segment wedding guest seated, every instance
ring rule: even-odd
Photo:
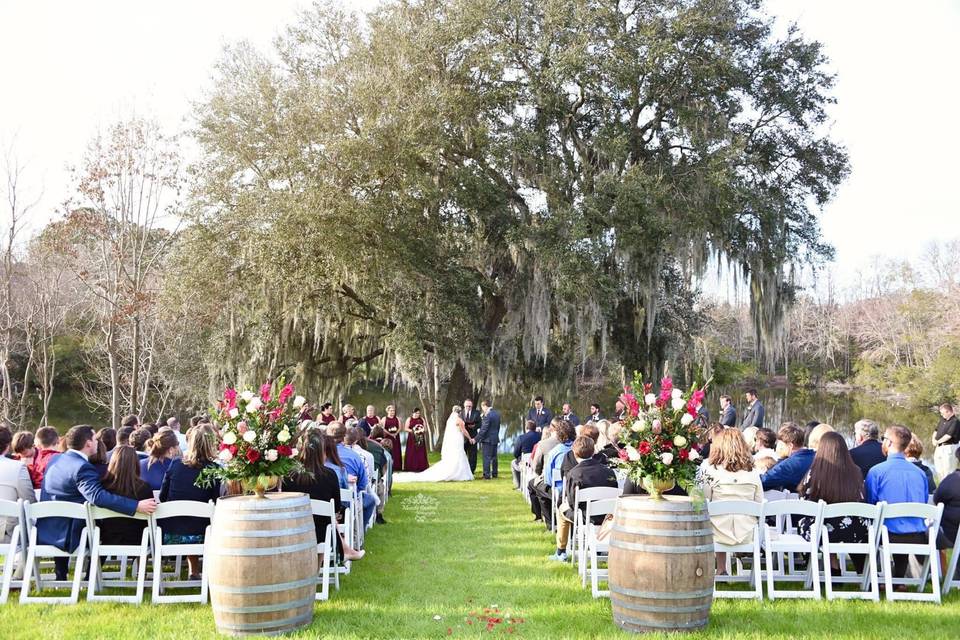
[[[774,467],[778,461],[773,456],[764,456],[759,458],[754,458],[754,467],[757,472],[761,474],[765,473]]]
[[[948,474],[942,480],[934,493],[933,500],[935,504],[944,504],[944,509],[941,521],[942,544],[938,545],[946,549],[954,548],[956,543],[958,528],[960,528],[960,468]],[[941,555],[941,566],[946,572],[946,555],[942,550]],[[960,448],[955,456],[960,460]]]
[[[385,475],[386,453],[383,447],[374,441],[366,437],[365,432],[359,427],[355,427],[358,431],[354,434],[357,438],[354,445],[370,455],[373,460],[373,469],[377,474],[370,473],[370,478],[378,478],[376,485],[372,489],[377,497],[376,520],[377,524],[386,524],[382,514],[385,505],[386,483]]]
[[[926,504],[929,496],[926,474],[906,459],[905,452],[911,441],[912,433],[906,427],[895,425],[886,429],[882,444],[887,458],[885,462],[876,465],[868,472],[865,489],[868,503],[875,504],[882,502],[892,504],[912,502]],[[927,542],[927,527],[923,518],[892,518],[885,521],[892,543],[923,544]],[[894,577],[904,577],[908,562],[908,555],[898,554],[894,556]]]
[[[86,425],[78,425],[70,429],[64,437],[68,449],[44,475],[40,501],[58,500],[81,504],[87,501],[97,506],[130,515],[136,512],[148,514],[155,512],[156,504],[152,498],[139,501],[107,491],[102,485],[93,466],[86,460],[96,451],[93,428]],[[58,517],[42,518],[37,525],[37,543],[51,545],[72,553],[78,546],[81,533],[87,524],[84,520]],[[58,580],[65,580],[68,566],[67,558],[55,558],[55,572]]]
[[[525,432],[516,438],[513,449],[513,460],[511,464],[514,486],[515,490],[520,488],[520,484],[521,468],[520,470],[521,459],[524,454],[532,454],[534,447],[541,439],[542,434],[537,432],[537,427],[535,422],[531,420],[527,420],[525,426]]]
[[[149,457],[149,453],[146,449],[148,441],[150,441],[153,435],[150,429],[144,427],[142,428],[137,428],[130,436],[129,443],[135,450],[141,459],[145,459]]]
[[[347,473],[347,481],[355,484],[362,503],[364,523],[369,523],[374,516],[376,505],[376,497],[368,491],[369,485],[369,479],[366,462],[363,457],[349,445],[344,442],[347,432],[346,428],[339,422],[333,422],[328,425],[328,432],[336,443],[336,450],[342,464]]]
[[[35,446],[35,438],[33,433],[28,431],[21,431],[14,434],[11,447],[13,451],[13,459],[18,461],[26,468],[34,488],[39,490],[42,479],[42,475],[36,470],[34,462],[37,450]]]
[[[925,473],[928,483],[928,490],[930,494],[933,494],[937,486],[935,481],[933,469],[923,463],[921,459],[924,449],[922,442],[915,434],[912,434],[911,441],[904,453],[908,461],[912,463]]]
[[[835,431],[831,425],[824,423],[820,423],[807,435],[807,445],[811,450],[816,451],[820,441],[824,434]]]
[[[88,461],[97,471],[98,475],[102,480],[105,476],[108,470],[108,459],[106,445],[95,435],[95,440],[97,447],[95,453],[89,457]]]
[[[732,428],[722,430],[714,436],[709,457],[698,467],[697,482],[707,500],[719,501],[726,500],[739,500],[759,503],[763,501],[763,491],[759,474],[754,468],[754,462],[747,444],[738,429]],[[756,517],[730,514],[710,517],[715,541],[727,545],[749,544],[753,539]],[[716,553],[716,571],[720,574],[726,573],[726,553]]]
[[[59,435],[54,427],[49,426],[39,427],[36,433],[36,441],[39,445],[34,458],[34,465],[35,473],[39,475],[42,483],[43,476],[47,467],[53,458],[60,454],[59,445]]]
[[[535,495],[530,496],[539,502],[539,511],[547,529],[552,529],[553,516],[552,509],[552,491],[562,487],[561,467],[566,455],[571,449],[575,435],[575,428],[569,423],[563,420],[558,420],[554,426],[555,436],[558,442],[543,458],[542,481],[535,485]]]
[[[607,464],[606,458],[595,453],[595,445],[590,437],[581,435],[574,441],[571,449],[578,463],[566,474],[556,538],[557,550],[551,559],[563,561],[567,558],[566,550],[571,527],[575,516],[577,490],[595,487],[609,487],[614,488],[618,486],[616,474]],[[593,524],[598,525],[602,523],[603,515],[593,518]]]
[[[808,473],[797,489],[802,499],[813,501],[822,500],[828,504],[848,502],[861,502],[865,500],[864,484],[862,474],[850,455],[844,437],[834,431],[821,433],[813,462]],[[823,526],[827,529],[831,542],[850,543],[866,542],[868,537],[868,523],[859,517],[836,517],[825,520]],[[798,523],[798,531],[805,539],[810,540],[810,529],[814,522],[812,517],[801,517]],[[852,559],[858,571],[862,571],[866,558],[861,554],[853,554]]]
[[[13,438],[11,431],[6,426],[0,426],[0,499],[15,501],[19,498],[31,503],[36,501],[36,496],[28,468],[22,461],[15,460],[7,457]],[[5,533],[10,534],[16,522],[11,522]],[[9,541],[9,536],[0,539],[0,541]],[[0,519],[0,529],[3,529],[2,518]]]
[[[135,429],[141,426],[139,416],[131,414],[124,417],[121,422],[121,427],[132,427]]]
[[[339,484],[342,489],[347,489],[349,486],[347,479],[347,473],[339,457],[336,442],[331,436],[320,430],[323,437],[323,442],[325,449],[325,466],[333,471],[337,475]]]
[[[753,426],[745,428],[742,432],[742,435],[747,445],[752,454],[756,448],[756,434],[760,428]]]
[[[805,446],[812,449],[813,448],[810,444],[810,437],[812,433],[821,423],[817,420],[807,421],[803,429],[804,435],[804,440]]]
[[[96,437],[98,440],[103,442],[106,452],[107,461],[109,462],[110,453],[117,445],[117,430],[111,427],[105,427],[96,432]]]
[[[753,448],[754,452],[753,456],[755,461],[761,458],[768,457],[772,458],[775,462],[780,459],[776,450],[777,436],[771,429],[765,428],[758,428],[754,435],[755,444]]]
[[[850,450],[850,454],[865,478],[872,467],[885,461],[886,457],[883,452],[883,448],[879,438],[879,429],[876,423],[867,419],[861,419],[854,424],[854,438],[855,446]]]
[[[761,476],[762,485],[764,490],[776,489],[794,491],[808,472],[814,457],[814,451],[804,447],[804,432],[793,423],[785,423],[778,432],[778,438],[788,455],[769,471]]]
[[[530,506],[535,522],[543,519],[540,500],[536,498],[536,488],[543,485],[543,472],[545,455],[549,454],[559,443],[556,433],[557,428],[561,421],[555,418],[548,427],[543,430],[541,441],[535,445],[531,458],[531,467],[535,474],[528,484],[529,494],[531,498]]]
[[[159,491],[162,486],[164,476],[169,469],[174,459],[180,454],[178,441],[173,431],[165,430],[159,432],[148,441],[145,446],[148,452],[148,458],[140,460],[140,474],[142,479],[150,485],[151,489]]]
[[[130,441],[131,436],[136,429],[132,427],[122,427],[117,430],[117,446],[124,445],[128,445],[132,446],[132,443]]]
[[[303,432],[297,444],[298,457],[304,468],[303,472],[285,479],[283,485],[284,491],[301,492],[309,495],[311,499],[327,502],[333,499],[336,513],[343,513],[343,507],[340,497],[340,486],[336,473],[326,465],[325,448],[325,435],[316,429]],[[364,551],[357,551],[345,544],[338,531],[335,536],[337,550],[334,557],[349,560],[359,560],[365,555]],[[324,516],[314,516],[315,529],[318,542],[324,541],[327,527],[332,524],[329,518]]]
[[[594,424],[586,424],[579,427],[575,427],[575,438],[582,436],[590,438],[595,443],[599,440],[599,428]],[[560,470],[560,480],[562,481],[573,467],[577,465],[576,457],[572,449],[566,454],[561,463]]]
[[[380,446],[383,452],[384,461],[382,466],[381,475],[381,480],[384,484],[386,493],[392,493],[392,474],[394,467],[394,458],[393,453],[394,441],[382,424],[377,424],[371,431],[371,435],[367,440]]]
[[[153,499],[153,491],[149,485],[140,478],[140,462],[136,453],[131,447],[125,446],[117,451],[112,458],[102,482],[103,488],[113,494],[137,501],[144,501]],[[127,518],[106,518],[98,521],[102,544],[136,545],[141,543],[142,534],[148,523],[143,520]]]
[[[713,438],[718,434],[724,431],[727,428],[717,422],[709,425],[704,431],[702,437],[702,445],[701,454],[704,459],[708,458],[710,451]]]
[[[221,483],[217,480],[211,481],[209,485],[201,487],[196,485],[197,478],[204,469],[217,467],[217,451],[218,435],[211,424],[201,424],[189,429],[186,434],[187,448],[181,457],[172,460],[163,478],[159,496],[160,503],[183,500],[202,502],[217,501],[221,494]],[[162,528],[164,544],[200,544],[204,542],[206,528],[210,523],[209,518],[185,516],[177,516],[158,521],[158,525]],[[201,572],[199,556],[187,556],[191,581],[198,579]]]
[[[619,438],[622,428],[622,424],[618,422],[610,422],[606,420],[601,420],[595,423],[598,429],[600,435],[596,445],[597,453],[604,456],[609,461],[618,459],[620,449],[619,442]]]

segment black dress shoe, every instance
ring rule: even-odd
[[[386,522],[382,515],[378,514],[376,517],[376,523],[379,524],[386,524]]]

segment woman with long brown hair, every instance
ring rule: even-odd
[[[149,485],[140,478],[139,459],[136,452],[132,447],[124,445],[115,448],[102,483],[103,488],[111,493],[139,501],[153,498],[153,492]],[[147,524],[145,520],[129,518],[108,518],[97,521],[100,529],[101,544],[140,544],[143,531]]]
[[[328,501],[333,500],[336,513],[341,514],[343,510],[340,498],[340,486],[336,473],[326,466],[325,445],[325,436],[319,429],[307,429],[301,435],[298,442],[298,457],[304,468],[304,471],[285,480],[284,491],[307,493],[311,500]],[[364,552],[358,552],[344,544],[338,533],[335,539],[337,540],[338,556],[348,560],[357,560],[363,557]],[[316,534],[318,542],[324,539],[327,527],[331,523],[336,529],[336,522],[332,523],[328,517],[322,516],[314,516]]]
[[[802,499],[815,501],[822,500],[828,504],[847,502],[863,502],[865,498],[863,477],[860,469],[853,460],[843,437],[838,432],[830,431],[822,434],[818,443],[815,457],[809,471],[797,489]],[[867,540],[867,525],[860,517],[839,517],[825,520],[823,526],[827,528],[832,542],[863,542]],[[805,517],[798,521],[798,531],[805,539],[809,539],[813,518]]]
[[[161,490],[163,479],[174,459],[180,456],[179,442],[175,433],[171,430],[160,431],[146,442],[145,447],[149,457],[140,461],[141,478],[149,484],[153,490]]]
[[[697,482],[707,500],[739,500],[763,502],[763,490],[759,474],[754,468],[752,453],[740,431],[734,428],[718,430],[713,435],[709,457],[698,469]],[[730,515],[711,516],[714,539],[722,544],[737,545],[750,543],[753,539],[756,518],[748,515]],[[726,553],[717,553],[717,573],[725,573]]]

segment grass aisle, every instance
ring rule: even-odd
[[[550,638],[629,637],[613,627],[608,600],[593,600],[569,564],[561,565],[546,560],[554,543],[539,524],[533,524],[526,506],[503,473],[498,481],[397,486],[387,509],[388,525],[375,527],[366,538],[369,558],[355,564],[353,573],[345,577],[340,592],[333,592],[330,601],[317,604],[314,625],[292,637],[385,638],[501,637]],[[901,603],[779,601],[775,603],[723,601],[715,603],[710,628],[689,638],[755,639],[792,638],[953,638],[960,625],[958,598],[954,596],[943,606]],[[0,637],[29,639],[76,638],[179,638],[194,640],[216,637],[210,606],[81,604],[74,606],[21,606],[12,602],[0,608]]]

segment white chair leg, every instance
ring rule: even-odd
[[[141,541],[142,549],[139,559],[139,569],[137,577],[136,600],[138,604],[142,603],[145,589],[145,584],[149,550],[148,541],[149,531],[145,528],[143,532]]]
[[[16,541],[16,536],[14,536],[6,552],[4,560],[3,576],[2,587],[0,587],[0,604],[5,604],[8,599],[11,586],[13,572]]]
[[[34,572],[39,573],[36,564],[35,550],[36,538],[35,528],[30,532],[30,543],[28,547],[28,552],[26,564],[24,569],[24,573],[19,600],[21,604],[27,602],[29,595],[31,577],[35,577],[38,589],[39,591],[39,581]]]
[[[947,595],[952,588],[957,569],[958,559],[960,556],[960,545],[955,545],[951,557],[948,567],[943,577],[942,594],[943,596]]]
[[[72,604],[76,604],[78,602],[83,576],[84,562],[86,555],[87,532],[85,528],[81,535],[81,540],[76,555],[75,573],[73,583],[70,599]],[[94,571],[93,562],[91,562],[91,572]],[[90,583],[94,582],[91,578]]]
[[[762,576],[761,561],[761,552],[759,538],[759,533],[756,533],[754,541],[753,561],[752,574],[752,579],[754,584],[757,600],[762,602],[763,596]]]

